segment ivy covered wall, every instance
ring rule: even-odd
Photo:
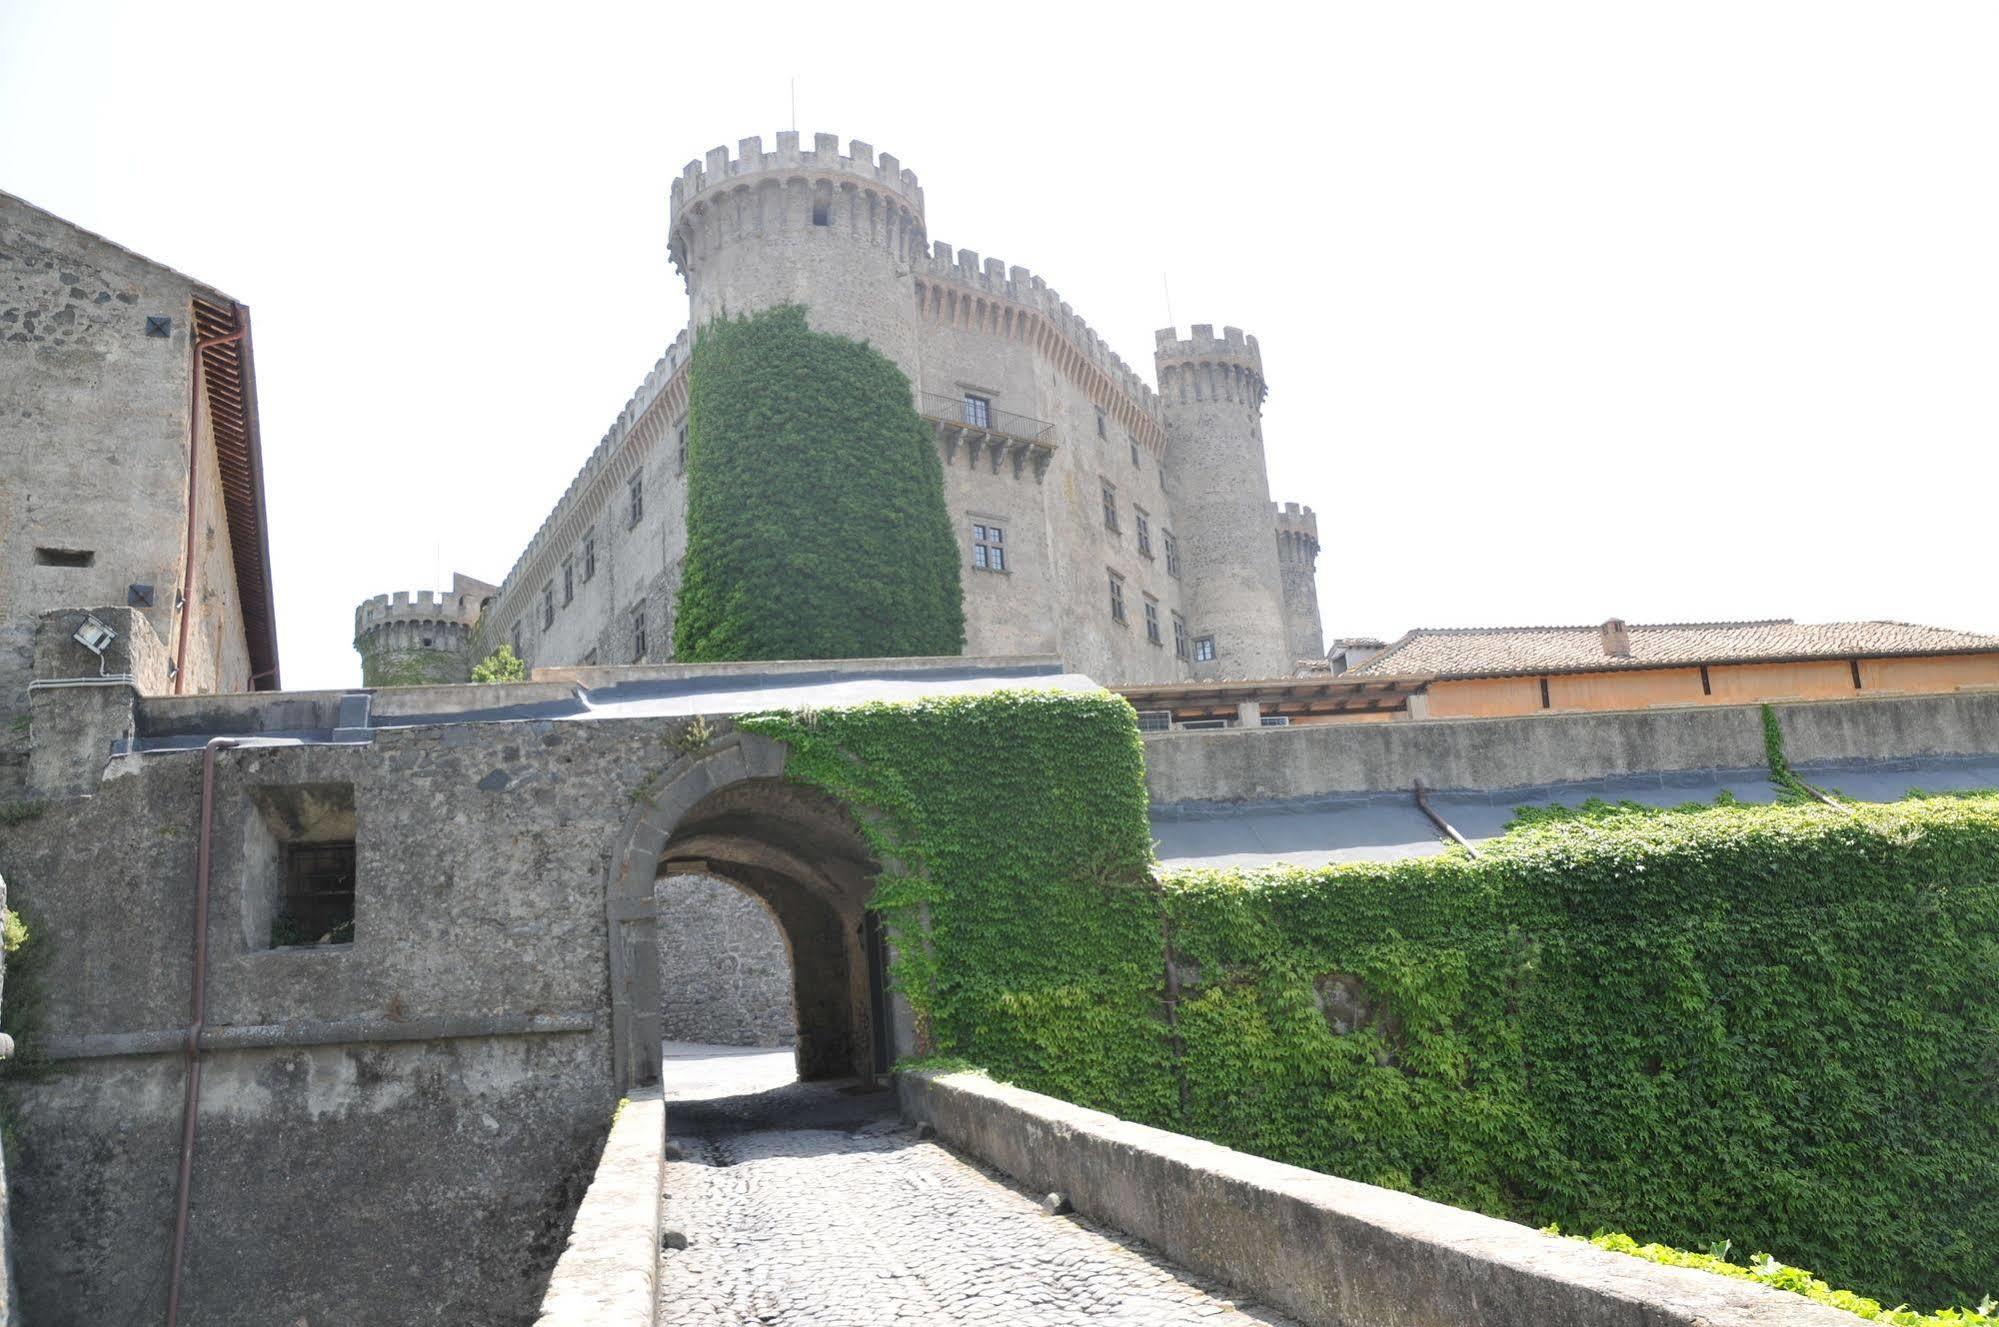
[[[1393,864],[1151,876],[1140,744],[1129,708],[1112,696],[1007,695],[744,720],[794,747],[790,773],[856,806],[889,870],[876,895],[902,951],[898,974],[934,1050],[1033,1089],[1289,1162],[1517,1219],[1702,1248],[1730,1239],[1893,1302],[1972,1303],[1999,1283],[1999,797],[1921,800],[1846,812],[1814,804],[1543,816],[1472,860],[1456,850]]]
[[[941,463],[928,430],[914,410],[910,381],[890,360],[860,342],[809,330],[802,307],[783,306],[745,318],[712,322],[699,332],[689,368],[688,540],[674,623],[675,658],[684,662],[741,660],[956,655],[965,641],[958,553],[944,499]]]

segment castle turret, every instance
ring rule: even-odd
[[[1273,678],[1291,674],[1294,655],[1288,638],[1283,584],[1275,541],[1261,428],[1261,405],[1266,393],[1258,342],[1232,326],[1217,337],[1211,325],[1194,325],[1190,339],[1179,340],[1174,328],[1157,332],[1155,356],[1169,462],[1177,482],[1175,514],[1189,630],[1195,641],[1193,670],[1196,677]]]
[[[484,607],[498,592],[498,588],[457,573],[451,592],[403,591],[371,597],[356,608],[354,644],[363,661],[363,686],[376,687],[468,682],[474,663],[472,633]]]
[[[1324,658],[1323,634],[1316,588],[1316,558],[1320,549],[1315,515],[1312,508],[1287,501],[1275,513],[1275,526],[1287,637],[1293,665],[1306,661],[1318,662]]]
[[[765,154],[759,137],[742,139],[733,158],[726,147],[714,148],[703,161],[690,162],[671,188],[670,257],[688,284],[695,329],[717,317],[744,314],[792,303],[804,305],[811,328],[868,342],[917,382],[917,319],[911,266],[927,260],[922,193],[914,173],[857,139],[843,156],[836,136],[816,134],[812,150],[801,150],[796,131],[776,134],[777,151]]]

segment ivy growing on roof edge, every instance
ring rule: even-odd
[[[1150,872],[1141,747],[1130,708],[1114,696],[1013,693],[742,720],[792,747],[788,773],[851,804],[886,869],[874,897],[898,946],[897,974],[931,1049],[1035,1090],[1294,1163],[1537,1224],[1620,1229],[1690,1248],[1738,1238],[1892,1302],[1973,1302],[1999,1279],[1999,1155],[1989,1146],[1999,1115],[1989,1070],[1999,1052],[1999,799],[1991,796],[1836,810],[1814,805],[1724,806],[1537,818],[1482,853],[1304,870]]]

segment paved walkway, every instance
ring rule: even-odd
[[[1224,1290],[1184,1272],[1133,1240],[1073,1216],[1050,1216],[1012,1185],[902,1126],[889,1093],[790,1082],[790,1052],[721,1052],[668,1045],[665,1071],[669,1133],[683,1157],[668,1164],[666,1227],[685,1236],[687,1247],[663,1253],[660,1322],[675,1327],[886,1327],[891,1324],[1002,1324],[1012,1327],[1124,1324],[1136,1327],[1289,1325],[1287,1319],[1230,1299]]]

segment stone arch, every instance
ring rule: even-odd
[[[818,790],[782,780],[786,748],[756,734],[730,730],[669,768],[659,787],[627,818],[607,888],[615,1075],[621,1089],[658,1082],[660,1033],[655,882],[663,875],[695,872],[721,878],[759,899],[775,914],[790,946],[797,1031],[796,1053],[800,1077],[871,1077],[887,1057],[880,953],[864,904],[878,869],[847,811]]]

